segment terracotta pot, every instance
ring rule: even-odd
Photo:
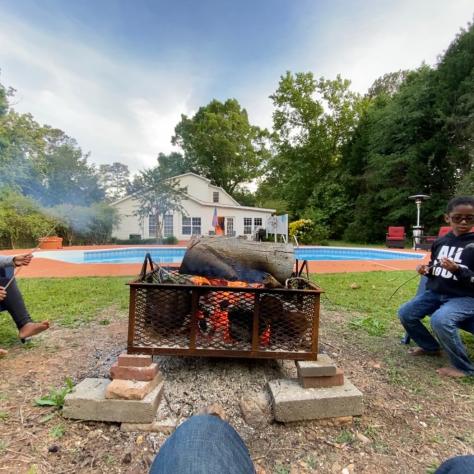
[[[39,248],[42,249],[62,249],[62,244],[63,238],[55,236],[51,236],[49,237],[40,238],[39,241]]]

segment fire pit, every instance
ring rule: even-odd
[[[148,272],[146,262],[138,279],[130,283],[130,297],[128,343],[128,352],[161,355],[235,357],[310,360],[317,359],[320,297],[322,290],[304,278],[289,278],[286,288],[265,288],[262,284],[206,278],[197,276],[187,277],[179,274],[176,268],[166,267],[152,267]],[[170,282],[164,282],[163,274],[167,275]]]

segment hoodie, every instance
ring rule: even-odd
[[[431,290],[438,293],[456,297],[474,297],[474,232],[471,232],[457,236],[450,232],[434,242],[431,249],[430,273],[428,275],[427,289]],[[459,269],[453,273],[445,269],[440,266],[440,259],[444,257],[452,258],[454,262],[458,264]]]

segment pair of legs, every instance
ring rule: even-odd
[[[457,376],[474,375],[474,364],[469,358],[459,334],[459,329],[471,330],[474,326],[474,297],[454,297],[437,293],[429,290],[418,293],[415,298],[401,306],[399,310],[399,318],[407,333],[417,344],[424,354],[437,354],[442,348],[447,354],[453,367],[439,369],[438,372],[443,375]],[[431,315],[431,326],[436,338],[428,331],[421,321],[426,315]]]
[[[37,323],[32,321],[24,302],[23,298],[15,280],[13,280],[7,290],[7,295],[5,299],[0,302],[0,311],[8,311],[12,317],[18,329],[20,338],[25,339],[33,336],[49,328],[49,323],[45,322]],[[0,269],[0,287],[5,287],[8,283],[11,277],[11,274],[3,269]],[[6,355],[6,351],[2,349],[0,352],[0,356]]]
[[[213,415],[195,415],[178,427],[171,437],[167,439],[157,455],[150,469],[150,474],[254,474],[255,470],[247,448],[239,435],[228,423]]]

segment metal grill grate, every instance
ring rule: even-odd
[[[138,280],[130,283],[130,301],[128,347],[128,353],[145,353],[165,355],[239,357],[311,360],[316,359],[318,348],[319,310],[321,289],[303,279],[293,282],[298,288],[271,289],[250,287],[204,286],[189,284],[189,279],[178,274],[175,270],[159,268],[148,273],[144,272]],[[163,271],[172,276],[173,283],[163,283]]]

